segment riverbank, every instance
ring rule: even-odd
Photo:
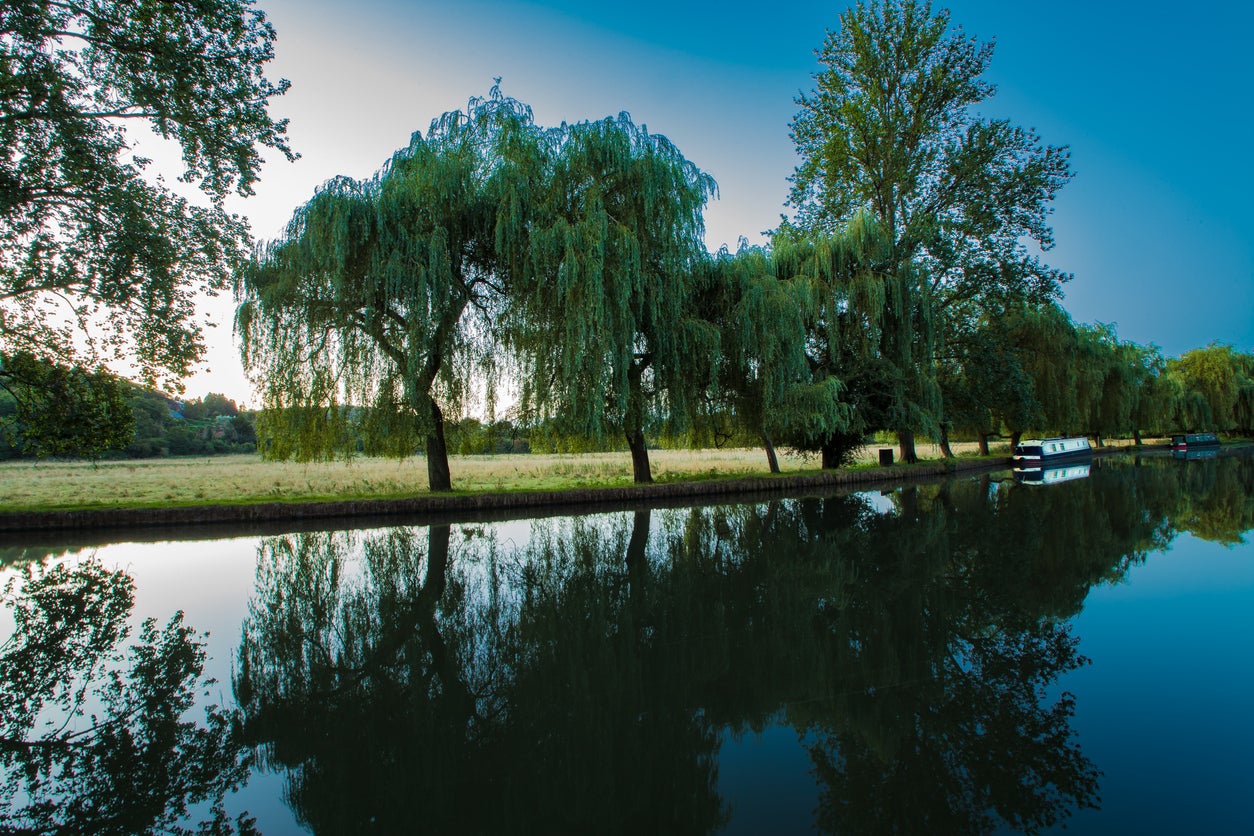
[[[848,486],[872,487],[940,477],[953,473],[1004,468],[1010,463],[1006,455],[931,459],[913,465],[873,466],[865,463],[872,449],[857,466],[834,471],[813,470],[813,461],[790,459],[782,474],[743,473],[744,468],[760,469],[760,463],[750,461],[752,451],[702,451],[701,455],[677,451],[655,451],[657,482],[649,485],[614,484],[619,466],[611,454],[557,457],[462,457],[463,474],[471,458],[492,458],[496,474],[489,485],[439,495],[415,488],[402,496],[385,490],[368,464],[292,465],[261,463],[250,457],[190,461],[166,476],[182,473],[187,479],[157,505],[134,502],[132,489],[143,481],[138,472],[143,463],[109,463],[98,467],[64,464],[78,500],[63,507],[12,507],[8,492],[0,516],[0,531],[22,531],[217,524],[232,524],[329,519],[530,513],[543,509],[582,507],[613,507],[641,503],[806,493]],[[330,497],[312,492],[267,501],[266,484],[253,475],[252,490],[232,493],[233,501],[208,498],[206,484],[216,484],[219,492],[248,475],[251,466],[273,475],[281,468],[303,468],[308,486],[313,489],[312,472],[324,476],[357,467],[350,487]],[[506,489],[505,473],[521,474],[520,464],[500,461],[524,459],[560,487],[527,490],[527,478],[511,479],[513,489]],[[36,465],[26,469],[0,468],[0,483],[11,486],[25,475],[29,487]],[[407,462],[410,474],[425,476],[421,460]],[[1115,453],[1127,448],[1107,447],[1097,454]]]

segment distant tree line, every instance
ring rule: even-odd
[[[0,460],[51,456],[67,458],[146,458],[256,452],[255,413],[240,410],[234,401],[213,392],[200,399],[180,400],[122,381],[116,381],[116,396],[105,409],[99,402],[99,385],[88,402],[95,404],[96,432],[85,434],[63,431],[64,421],[45,421],[40,406],[53,410],[54,405],[28,403],[11,393],[0,374]],[[59,374],[70,381],[83,370],[51,368],[45,375]],[[108,449],[100,446],[101,437],[111,440]],[[68,402],[64,390],[56,403]]]

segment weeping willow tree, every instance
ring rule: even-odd
[[[789,406],[791,444],[802,450],[820,450],[823,468],[834,468],[846,462],[870,432],[891,427],[911,378],[885,349],[885,330],[894,327],[891,311],[905,296],[899,277],[883,272],[891,257],[892,245],[884,226],[868,213],[858,213],[844,226],[832,232],[806,235],[787,225],[776,233],[772,244],[776,275],[797,289],[793,292],[811,301],[803,343],[810,384],[800,401]]]
[[[1166,362],[1168,373],[1178,381],[1185,394],[1177,423],[1181,431],[1204,428],[1230,432],[1249,432],[1254,422],[1254,354],[1238,352],[1230,345],[1214,342],[1204,348],[1194,349]]]
[[[520,247],[540,168],[541,133],[534,125],[530,109],[493,88],[488,97],[471,99],[465,112],[451,111],[433,122],[425,138],[420,132],[373,178],[361,182],[343,176],[327,183],[295,214],[281,238],[260,249],[238,282],[237,328],[242,337],[244,366],[260,381],[265,410],[258,422],[259,449],[273,458],[311,460],[351,452],[357,436],[363,437],[366,452],[403,456],[424,444],[431,490],[452,489],[443,427],[446,414],[458,415],[477,372],[491,383],[494,364],[490,323],[504,303],[510,271],[521,263]]]
[[[876,349],[869,343],[853,344],[868,334],[855,330],[844,332],[855,309],[869,322],[878,321],[880,302],[874,283],[861,287],[872,291],[870,298],[859,298],[857,279],[865,276],[865,254],[854,252],[860,244],[856,234],[820,241],[794,241],[777,236],[773,249],[743,246],[734,254],[723,249],[709,264],[710,274],[702,295],[702,309],[719,328],[722,338],[717,362],[716,403],[719,411],[729,412],[744,431],[761,439],[771,472],[779,472],[776,443],[807,451],[831,446],[831,439],[864,435],[865,426],[842,378],[858,374],[851,360],[861,349],[873,357]]]
[[[723,249],[708,264],[709,272],[701,292],[701,308],[722,334],[717,364],[717,383],[710,416],[728,414],[746,434],[760,438],[772,473],[780,472],[775,445],[777,440],[789,441],[798,436],[817,435],[844,428],[848,418],[848,405],[841,402],[838,382],[834,377],[814,383],[806,350],[807,329],[819,310],[815,282],[781,280],[775,273],[775,263],[770,250],[743,244],[735,254]]]
[[[692,419],[718,340],[716,329],[697,315],[693,302],[699,264],[709,256],[703,245],[703,209],[717,185],[663,136],[652,134],[624,113],[615,118],[563,126],[552,134],[551,180],[546,184],[540,218],[531,229],[527,269],[517,271],[502,335],[515,352],[521,370],[520,408],[528,415],[557,421],[564,430],[600,440],[621,432],[631,452],[635,482],[652,481],[645,432],[655,422],[681,428]]]

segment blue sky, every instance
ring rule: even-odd
[[[368,176],[432,118],[486,92],[497,75],[505,92],[532,105],[541,124],[603,117],[623,110],[673,141],[684,155],[717,178],[721,196],[706,213],[710,248],[747,236],[754,243],[779,220],[796,157],[788,132],[797,94],[812,88],[815,53],[846,3],[636,2],[528,2],[364,0],[258,0],[279,33],[271,77],[287,77],[293,86],[274,111],[291,119],[290,137],[302,160],[268,164],[255,197],[234,203],[260,238],[272,238],[316,186],[335,175]],[[1254,88],[1247,39],[1254,28],[1254,0],[1198,4],[1055,1],[1049,5],[959,0],[943,5],[965,32],[997,44],[987,77],[999,90],[979,111],[1037,129],[1046,143],[1070,146],[1075,179],[1060,193],[1052,219],[1057,242],[1046,261],[1075,275],[1063,302],[1077,321],[1116,322],[1120,337],[1158,345],[1170,356],[1217,340],[1254,350]],[[211,335],[210,371],[188,381],[192,397],[216,390],[252,403],[230,337],[229,307],[222,300],[205,312],[221,324]]]

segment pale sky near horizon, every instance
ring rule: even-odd
[[[397,0],[258,0],[277,31],[276,56],[267,75],[290,79],[293,88],[273,105],[274,114],[290,118],[289,139],[302,160],[269,162],[253,197],[232,201],[231,209],[248,217],[257,239],[272,239],[317,186],[336,175],[367,177],[436,116],[486,92],[498,75],[505,93],[530,104],[540,125],[599,118],[623,111],[672,140],[685,156],[717,179],[721,195],[706,209],[707,245],[766,242],[760,233],[778,224],[797,157],[788,133],[797,95],[814,87],[815,52],[847,3],[803,1],[768,7],[740,2],[636,2]],[[1181,5],[1157,0],[1136,3],[1056,0],[1047,7],[989,0],[954,0],[944,6],[965,32],[998,44],[986,78],[999,89],[977,112],[1037,129],[1045,143],[1070,146],[1075,179],[1062,190],[1051,219],[1058,244],[1045,261],[1074,275],[1063,302],[1076,321],[1116,323],[1121,338],[1159,345],[1169,356],[1216,341],[1254,350],[1254,160],[1250,158],[1254,77],[1245,42],[1254,26],[1254,0]],[[208,368],[186,380],[189,398],[215,391],[255,407],[231,332],[232,302],[218,298],[204,312],[218,327],[209,330]]]

